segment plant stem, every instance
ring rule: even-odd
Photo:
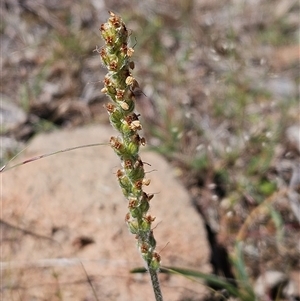
[[[148,266],[148,268],[150,276],[153,289],[156,301],[163,301],[162,292],[161,294],[160,284],[158,278],[157,272],[158,271],[154,270]]]

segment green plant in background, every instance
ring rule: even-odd
[[[121,168],[117,172],[117,177],[123,193],[128,202],[128,207],[129,211],[126,215],[125,219],[128,225],[129,231],[136,236],[138,248],[145,262],[150,275],[156,300],[161,301],[163,300],[157,275],[160,265],[160,255],[155,251],[156,243],[151,226],[155,218],[148,213],[149,207],[149,203],[153,196],[148,194],[143,191],[143,185],[149,185],[150,181],[145,178],[144,166],[139,154],[139,147],[145,144],[145,139],[140,137],[138,132],[142,127],[139,120],[139,116],[134,112],[135,106],[135,102],[133,90],[139,86],[129,70],[134,68],[134,64],[131,57],[134,52],[132,48],[128,47],[128,41],[129,35],[125,25],[120,17],[111,12],[107,23],[101,25],[100,30],[106,45],[99,52],[102,60],[108,70],[104,80],[104,87],[101,91],[111,98],[112,102],[106,105],[111,125],[120,133],[120,137],[111,137],[110,144],[113,149],[119,157],[121,161]]]
[[[254,294],[253,286],[250,281],[248,274],[246,270],[246,265],[243,256],[243,247],[242,249],[243,243],[238,241],[237,241],[235,245],[234,255],[232,256],[231,260],[235,269],[236,278],[237,278],[239,286],[238,292],[238,296],[240,300],[249,301],[255,301],[256,299],[255,292]]]

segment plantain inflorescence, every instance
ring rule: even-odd
[[[121,18],[110,11],[110,16],[107,22],[101,25],[100,30],[102,36],[105,42],[105,46],[98,51],[102,60],[108,71],[104,79],[104,87],[101,91],[109,96],[112,102],[105,105],[112,126],[119,132],[119,136],[110,138],[110,145],[121,160],[121,167],[116,173],[118,181],[124,195],[128,201],[128,212],[126,215],[125,220],[131,233],[135,235],[140,253],[145,261],[148,269],[156,272],[160,266],[160,255],[155,251],[156,243],[151,226],[155,218],[148,213],[149,207],[149,203],[153,196],[143,191],[143,186],[151,184],[149,180],[145,179],[144,165],[139,154],[140,145],[145,145],[145,139],[139,136],[139,132],[142,128],[139,118],[139,115],[134,112],[135,108],[135,104],[134,89],[138,88],[138,83],[131,73],[135,65],[131,59],[134,52],[132,48],[128,46],[129,33]]]

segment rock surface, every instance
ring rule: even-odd
[[[1,222],[2,242],[2,284],[3,300],[21,299],[26,300],[96,300],[89,281],[91,281],[99,300],[140,301],[154,300],[147,273],[131,275],[128,271],[133,268],[143,266],[143,262],[136,248],[134,237],[128,231],[124,219],[128,207],[121,193],[115,174],[119,165],[119,160],[109,146],[104,145],[75,150],[39,160],[2,173],[2,215]],[[209,249],[202,220],[191,206],[188,194],[181,184],[177,181],[170,166],[162,157],[152,152],[145,151],[142,155],[143,161],[152,165],[145,165],[152,184],[145,190],[157,194],[151,201],[151,213],[156,216],[156,227],[154,233],[157,240],[157,251],[161,250],[162,265],[193,268],[203,272],[209,272]],[[109,127],[101,126],[90,126],[73,130],[60,131],[39,135],[33,139],[19,161],[25,160],[38,155],[74,146],[95,143],[106,143],[115,132]],[[159,275],[165,300],[183,300],[183,298],[200,298],[207,290],[203,285],[180,276]]]
[[[286,132],[286,136],[288,140],[288,141],[292,147],[294,147],[300,154],[300,125],[293,125],[288,128]]]
[[[7,130],[12,129],[18,125],[25,122],[26,120],[26,114],[23,110],[13,103],[13,101],[8,97],[3,94],[0,93],[0,113],[1,125],[4,130]]]

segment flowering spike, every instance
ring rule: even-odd
[[[119,137],[112,137],[110,140],[110,145],[119,157],[121,161],[121,167],[116,174],[123,193],[128,201],[128,212],[125,218],[127,224],[130,232],[136,235],[138,247],[150,273],[152,279],[153,274],[159,269],[160,263],[160,256],[155,251],[156,243],[151,226],[155,218],[148,213],[150,205],[149,202],[153,196],[146,194],[143,190],[143,186],[150,184],[150,180],[144,178],[145,174],[144,165],[139,155],[139,147],[146,144],[145,138],[141,138],[138,133],[142,128],[138,113],[134,113],[135,107],[135,100],[133,91],[140,86],[131,73],[134,68],[134,63],[132,57],[134,50],[128,46],[128,30],[120,17],[112,12],[109,12],[110,16],[107,23],[101,25],[100,30],[102,36],[105,42],[105,46],[98,51],[103,63],[107,68],[108,72],[104,79],[104,87],[101,91],[111,98],[112,103],[106,104],[105,107],[108,113],[111,125],[120,133]]]

